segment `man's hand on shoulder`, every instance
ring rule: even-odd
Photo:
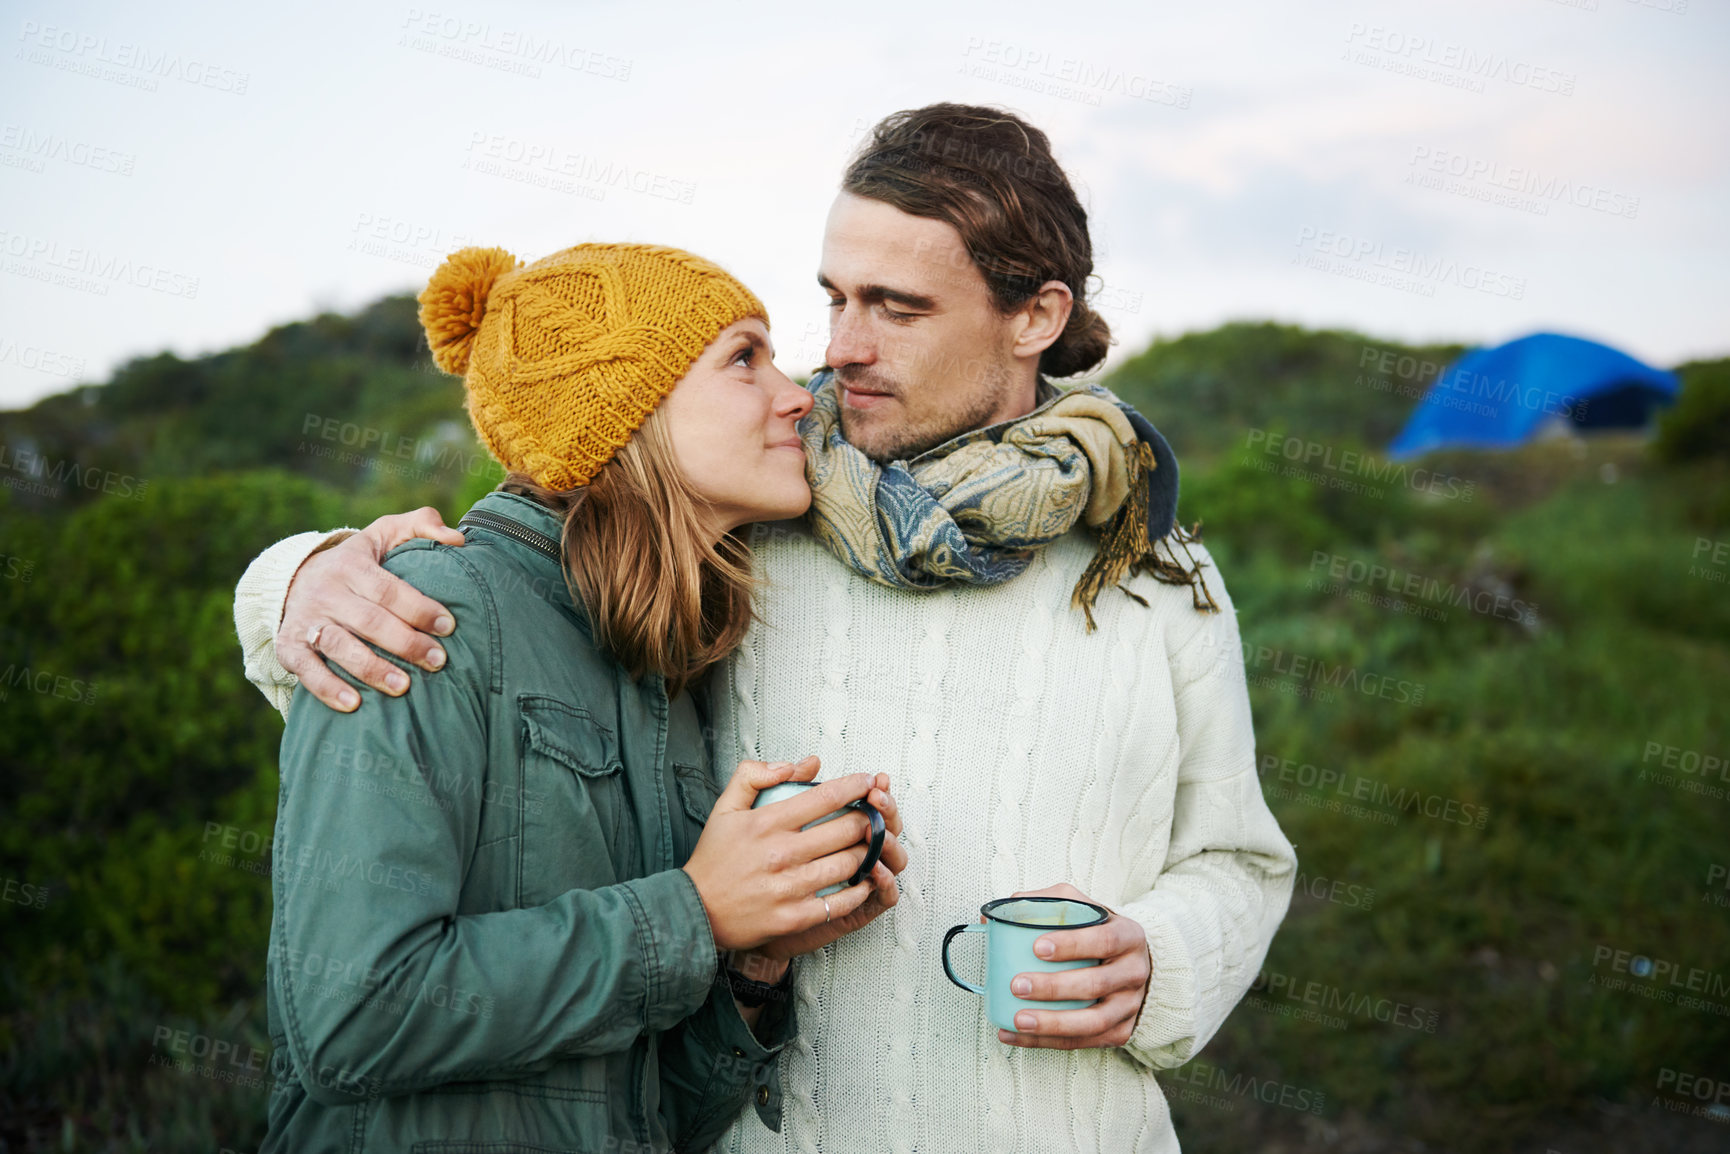
[[[465,543],[462,533],[445,525],[437,510],[427,506],[412,512],[381,517],[346,540],[309,558],[294,574],[275,641],[277,660],[325,705],[345,713],[359,707],[359,694],[326,666],[326,658],[377,690],[395,696],[408,690],[407,675],[371,651],[366,641],[430,672],[442,668],[446,653],[434,638],[451,634],[456,623],[448,610],[381,566],[382,558],[399,544],[418,537],[457,547]]]

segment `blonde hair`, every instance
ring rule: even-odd
[[[756,585],[748,545],[735,531],[712,543],[701,516],[704,502],[685,478],[674,457],[663,414],[658,408],[586,485],[570,490],[546,489],[524,474],[512,472],[499,488],[532,498],[563,515],[562,566],[571,597],[587,611],[595,643],[612,654],[634,679],[656,672],[665,679],[669,695],[675,695],[738,646],[753,619],[752,596]]]

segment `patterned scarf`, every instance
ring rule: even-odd
[[[1100,590],[1111,584],[1145,605],[1145,600],[1120,584],[1129,575],[1146,573],[1165,583],[1190,585],[1196,610],[1218,611],[1186,544],[1197,538],[1177,525],[1178,465],[1167,443],[1148,421],[1101,386],[1086,384],[1060,393],[1041,378],[1038,407],[1024,417],[966,432],[912,459],[879,466],[844,439],[841,431],[839,386],[827,367],[810,381],[814,410],[799,423],[814,498],[807,520],[822,545],[863,576],[896,589],[931,590],[955,582],[995,586],[1026,570],[1037,551],[1083,521],[1100,536],[1100,547],[1073,590],[1072,605],[1083,609],[1090,632],[1095,628],[1092,608]],[[1174,548],[1183,548],[1189,565],[1178,562]]]

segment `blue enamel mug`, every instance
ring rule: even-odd
[[[1041,959],[1033,951],[1033,943],[1041,936],[1054,930],[1084,928],[1102,924],[1110,918],[1109,910],[1092,903],[1053,897],[1025,897],[993,900],[980,908],[986,922],[957,925],[948,930],[942,943],[942,963],[947,977],[962,989],[985,997],[987,1018],[1000,1029],[1015,1031],[1014,1017],[1019,1010],[1069,1010],[1090,1007],[1096,1000],[1030,1000],[1014,996],[1009,986],[1015,976],[1022,973],[1049,973],[1099,965],[1099,959],[1056,961]],[[975,985],[958,977],[951,965],[950,948],[957,935],[981,934],[986,936],[984,983]]]
[[[856,884],[868,876],[880,857],[886,834],[886,824],[881,814],[864,799],[859,799],[801,827],[808,829],[853,811],[861,812],[868,818],[870,825],[866,857],[857,871],[844,883],[836,884],[817,891],[817,897],[824,897]],[[804,791],[820,784],[816,782],[789,781],[772,786],[759,792],[752,808],[757,808],[795,797]]]

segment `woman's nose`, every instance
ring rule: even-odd
[[[776,396],[775,412],[777,416],[800,419],[810,412],[814,404],[814,397],[806,388],[783,376],[786,385]]]
[[[775,412],[783,417],[791,417],[796,420],[811,411],[811,406],[818,402],[804,387],[796,384],[780,395],[780,405],[775,406]]]

